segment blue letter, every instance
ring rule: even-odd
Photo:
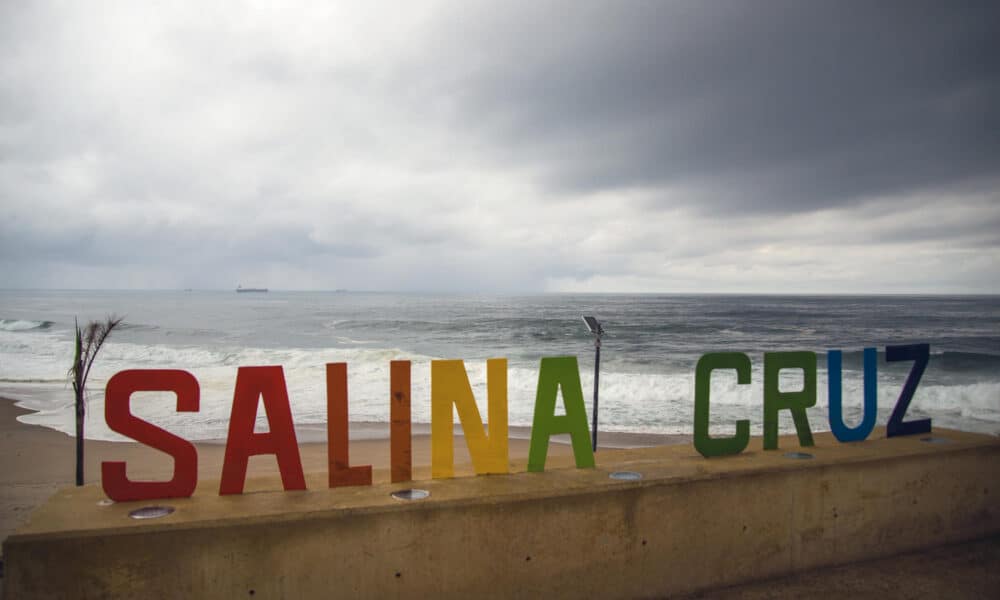
[[[831,350],[827,352],[828,366],[828,385],[829,395],[828,402],[830,427],[836,438],[841,442],[863,441],[869,436],[875,426],[877,415],[877,352],[875,348],[864,348],[864,401],[862,422],[854,428],[849,428],[843,423],[842,400],[841,350]]]

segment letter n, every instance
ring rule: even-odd
[[[452,405],[456,407],[474,469],[477,474],[509,472],[507,393],[507,359],[488,359],[487,364],[487,383],[489,436],[487,436],[462,360],[436,360],[431,362],[431,380],[432,478],[454,477],[453,419]]]

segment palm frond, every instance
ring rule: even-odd
[[[84,364],[83,382],[85,383],[89,376],[90,371],[98,353],[113,329],[123,321],[123,317],[117,317],[113,315],[109,315],[104,322],[99,322],[93,321],[88,325],[86,352],[85,356],[87,361]]]
[[[86,400],[85,390],[91,369],[101,348],[114,329],[123,322],[123,317],[108,315],[104,321],[91,321],[81,328],[75,320],[75,338],[73,363],[67,373],[67,378],[72,382],[74,391],[80,402],[85,404]],[[78,411],[85,410],[85,406],[78,406]]]
[[[82,329],[75,319],[74,363],[67,374],[72,380],[75,394],[76,432],[76,486],[84,485],[84,431],[86,408],[86,384],[90,371],[101,348],[113,330],[121,323],[123,319],[110,314],[103,322],[91,321]]]
[[[82,366],[82,334],[78,322],[75,318],[74,324],[75,338],[74,350],[75,348],[73,363],[67,373],[67,378],[72,384],[75,392],[79,392],[80,382],[80,377],[82,373],[81,364]]]

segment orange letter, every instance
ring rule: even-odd
[[[410,403],[411,381],[411,361],[391,361],[390,417],[391,425],[390,429],[391,447],[391,479],[393,483],[410,481],[412,477],[411,418]]]
[[[347,363],[331,363],[326,365],[327,374],[328,436],[328,487],[372,485],[372,469],[370,465],[351,467],[349,463],[348,403]]]
[[[237,376],[220,488],[220,495],[243,493],[249,457],[264,454],[275,454],[277,459],[284,490],[304,490],[306,486],[291,415],[289,401],[282,368],[278,366],[260,367],[239,367]],[[262,397],[269,425],[268,433],[254,433],[258,404]]]
[[[132,415],[130,411],[130,394],[140,391],[171,391],[176,394],[177,412],[197,412],[199,408],[199,386],[195,377],[186,371],[176,370],[126,370],[116,374],[107,382],[105,404],[105,418],[110,429],[172,456],[174,460],[174,472],[172,480],[163,482],[129,480],[126,473],[126,462],[103,461],[101,467],[103,488],[108,497],[116,502],[192,496],[197,483],[197,450],[192,444],[185,440]]]

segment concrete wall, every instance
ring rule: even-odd
[[[930,444],[913,437],[841,445],[821,433],[812,460],[796,461],[782,455],[798,447],[785,437],[780,451],[762,452],[758,439],[740,456],[707,460],[687,446],[599,452],[597,470],[555,469],[546,472],[414,482],[433,493],[430,499],[405,503],[388,497],[390,491],[408,486],[385,484],[365,488],[255,493],[221,498],[207,493],[171,503],[178,511],[164,519],[138,523],[125,515],[137,505],[97,506],[101,491],[93,487],[65,491],[36,513],[30,525],[6,541],[5,598],[179,598],[478,597],[653,597],[723,585],[988,535],[1000,531],[1000,513],[995,478],[1000,462],[1000,439],[938,430],[950,443]],[[609,470],[642,471],[642,482],[610,481]]]

